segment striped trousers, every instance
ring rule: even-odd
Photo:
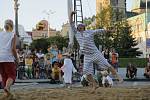
[[[83,70],[83,74],[89,75],[89,74],[93,75],[94,74],[94,70],[93,63],[97,65],[96,67],[98,68],[95,68],[99,70],[102,69],[106,70],[105,69],[107,70],[110,66],[111,68],[111,66],[108,62],[104,57],[101,52],[97,50],[95,53],[91,54],[84,54],[84,63]]]

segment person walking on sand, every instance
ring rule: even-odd
[[[9,97],[13,95],[10,92],[10,88],[11,86],[14,82],[16,78],[16,69],[15,60],[18,64],[18,59],[16,51],[16,34],[12,32],[13,30],[13,21],[8,19],[8,20],[5,21],[5,23],[4,27],[5,31],[4,32],[0,32],[0,38],[1,36],[0,43],[0,73],[2,77],[2,83],[4,90],[4,97]]]
[[[108,62],[104,57],[100,51],[99,51],[94,42],[94,35],[97,34],[101,34],[109,32],[114,32],[111,30],[106,30],[102,29],[94,30],[85,30],[85,26],[86,25],[82,24],[77,25],[77,29],[75,26],[73,20],[73,15],[77,14],[75,13],[77,12],[72,12],[70,16],[70,25],[72,29],[75,34],[75,36],[80,46],[80,50],[84,55],[84,60],[83,75],[84,73],[87,77],[87,79],[90,83],[91,82],[93,89],[92,87],[92,92],[94,92],[97,88],[97,84],[95,80],[93,78],[93,71],[94,73],[93,63],[96,63],[98,66],[97,70],[98,69],[103,69],[107,70],[109,69],[114,76],[120,81],[118,82],[123,82],[123,79],[119,76],[115,70]]]

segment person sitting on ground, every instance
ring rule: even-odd
[[[148,61],[146,68],[145,66],[145,71],[144,75],[146,78],[150,78],[150,63]]]
[[[33,75],[32,74],[32,68],[33,60],[31,56],[32,55],[28,55],[25,59],[25,63],[26,67],[25,68],[27,75],[28,79],[31,79]]]
[[[32,65],[34,71],[33,74],[34,78],[39,79],[39,70],[40,72],[39,64],[39,60],[37,56],[36,56]]]
[[[59,63],[55,61],[54,61],[52,65],[52,76],[51,74],[52,78],[52,80],[53,80],[55,84],[57,82],[55,81],[60,82],[61,80],[61,70],[59,66]]]
[[[113,85],[113,81],[111,77],[109,75],[108,71],[106,70],[102,71],[101,70],[102,79],[102,83],[103,87],[112,87]]]
[[[45,57],[45,74],[47,79],[50,78],[51,71],[51,67],[50,58],[49,56],[47,57]]]
[[[40,57],[42,58],[39,58],[38,65],[39,63],[39,67],[40,71],[39,69],[39,75],[40,79],[45,79],[46,75],[45,74],[45,61],[44,57]]]
[[[132,78],[130,79],[135,78],[136,78],[137,70],[137,68],[133,65],[131,63],[130,61],[127,67],[127,68],[126,72],[127,70],[126,77],[128,78]]]

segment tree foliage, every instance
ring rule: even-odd
[[[113,33],[107,33],[100,35],[95,36],[95,42],[97,46],[100,45],[102,45],[102,47],[110,49],[111,48],[115,48],[118,52],[121,57],[135,57],[140,55],[142,53],[137,50],[140,48],[134,48],[137,44],[136,40],[135,39],[131,33],[131,28],[128,24],[127,20],[123,20],[122,18],[123,14],[122,12],[117,12],[112,9],[110,5],[108,8],[103,9],[100,13],[96,15],[96,25],[95,29],[103,28],[107,30],[111,29],[115,29],[115,32]]]
[[[57,45],[58,49],[61,50],[62,50],[63,47],[67,47],[68,43],[68,38],[60,36],[61,35],[56,35],[58,36],[55,36],[47,38],[38,39],[33,41],[31,45],[31,49],[42,49],[46,54],[48,46],[53,45],[51,44]]]
[[[127,21],[120,21],[116,23],[115,27],[116,31],[113,35],[113,47],[116,48],[119,53],[121,57],[135,57],[141,55],[139,54],[143,54],[137,50],[140,48],[135,48],[136,44],[137,46],[137,42],[136,40],[131,33],[132,31],[131,32],[131,28],[128,24]]]

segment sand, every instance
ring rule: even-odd
[[[112,88],[103,88],[101,87],[97,89],[95,93],[91,94],[90,89],[91,88],[86,87],[66,89],[66,88],[47,89],[37,89],[23,90],[19,90],[13,91],[14,97],[14,99],[5,99],[8,100],[150,100],[150,86],[146,86],[142,87],[122,87],[116,88],[118,87]],[[0,93],[0,98],[2,95],[2,93]]]

